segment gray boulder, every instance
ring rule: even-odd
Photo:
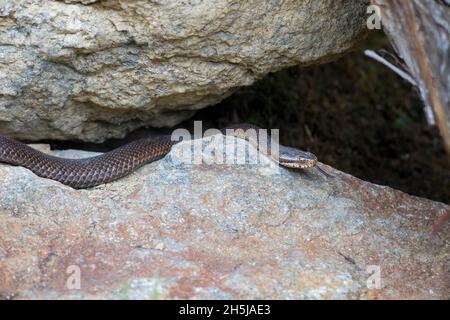
[[[144,126],[171,126],[191,116],[195,110],[217,103],[241,86],[249,85],[266,74],[295,64],[306,65],[328,61],[342,54],[355,45],[365,32],[366,0],[303,0],[269,1],[262,0],[240,1],[231,0],[199,1],[166,0],[162,1],[78,1],[0,0],[0,133],[24,139],[79,139],[92,142],[101,142],[108,138],[122,137],[129,131]]]

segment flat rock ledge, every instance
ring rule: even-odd
[[[183,160],[192,146],[186,142],[180,143],[162,160],[148,164],[129,176],[116,182],[86,190],[75,190],[53,181],[40,178],[23,168],[0,164],[0,296],[5,299],[34,299],[38,298],[83,299],[399,299],[449,299],[449,228],[448,223],[437,235],[430,232],[436,219],[448,213],[450,208],[445,204],[411,196],[399,191],[366,182],[322,164],[322,168],[333,174],[334,178],[327,177],[316,170],[293,171],[280,168],[262,156],[258,165],[250,160],[258,153],[251,147],[243,153],[230,153],[244,164],[229,165],[217,163],[223,153],[210,151],[221,147],[219,135],[194,141],[194,145],[203,143],[204,164],[188,164]],[[226,145],[249,146],[243,140],[226,137]],[[69,156],[86,156],[82,151],[60,151],[53,154]]]

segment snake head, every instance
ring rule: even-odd
[[[282,146],[280,145],[278,161],[280,165],[290,168],[301,169],[310,168],[315,166],[318,160],[316,156],[312,153],[293,148],[286,146]]]

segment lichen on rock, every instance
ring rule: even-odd
[[[433,221],[450,210],[448,205],[411,196],[390,188],[365,182],[320,163],[334,178],[326,177],[315,169],[294,171],[275,167],[264,157],[260,165],[251,164],[246,160],[234,165],[220,164],[217,155],[207,150],[220,150],[223,141],[213,136],[192,142],[196,146],[202,145],[208,164],[188,164],[183,156],[192,150],[191,143],[181,142],[162,160],[148,164],[126,178],[87,190],[74,190],[57,182],[40,178],[23,168],[0,164],[0,295],[5,298],[49,298],[184,299],[442,299],[450,299],[448,281],[449,228],[448,224],[437,236],[432,234]],[[226,156],[254,158],[257,151],[243,140],[227,137],[224,144],[245,146],[246,154],[231,153]],[[80,271],[81,287],[77,289],[68,286],[71,267]],[[84,157],[92,154],[71,150],[51,153],[71,157]]]

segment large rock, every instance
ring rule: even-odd
[[[256,151],[250,147],[246,164],[238,165],[213,164],[223,153],[203,152],[209,164],[191,165],[181,161],[191,147],[188,143],[180,143],[163,159],[145,166],[130,176],[116,182],[87,190],[75,190],[50,180],[39,178],[26,169],[0,164],[0,292],[3,298],[147,298],[151,299],[182,298],[232,299],[249,298],[326,299],[449,298],[449,225],[438,234],[431,234],[433,222],[450,210],[447,205],[411,196],[389,188],[368,183],[323,165],[335,178],[327,177],[317,171],[291,171],[277,167],[263,157],[260,165],[249,164]],[[220,147],[219,135],[204,139],[205,151]],[[235,138],[226,138],[227,146],[233,146]],[[80,156],[80,152],[71,151],[63,153]],[[236,140],[239,146],[247,144],[241,140]]]
[[[142,126],[170,126],[192,115],[193,111],[218,102],[238,87],[250,84],[267,73],[295,64],[303,65],[328,61],[352,47],[364,33],[367,0],[298,0],[276,1],[257,0],[247,1],[224,0],[206,1],[186,1],[176,0],[154,1],[135,0],[131,1],[78,1],[0,0],[0,133],[24,139],[80,139],[85,141],[100,142],[113,137],[123,137],[127,132]]]

